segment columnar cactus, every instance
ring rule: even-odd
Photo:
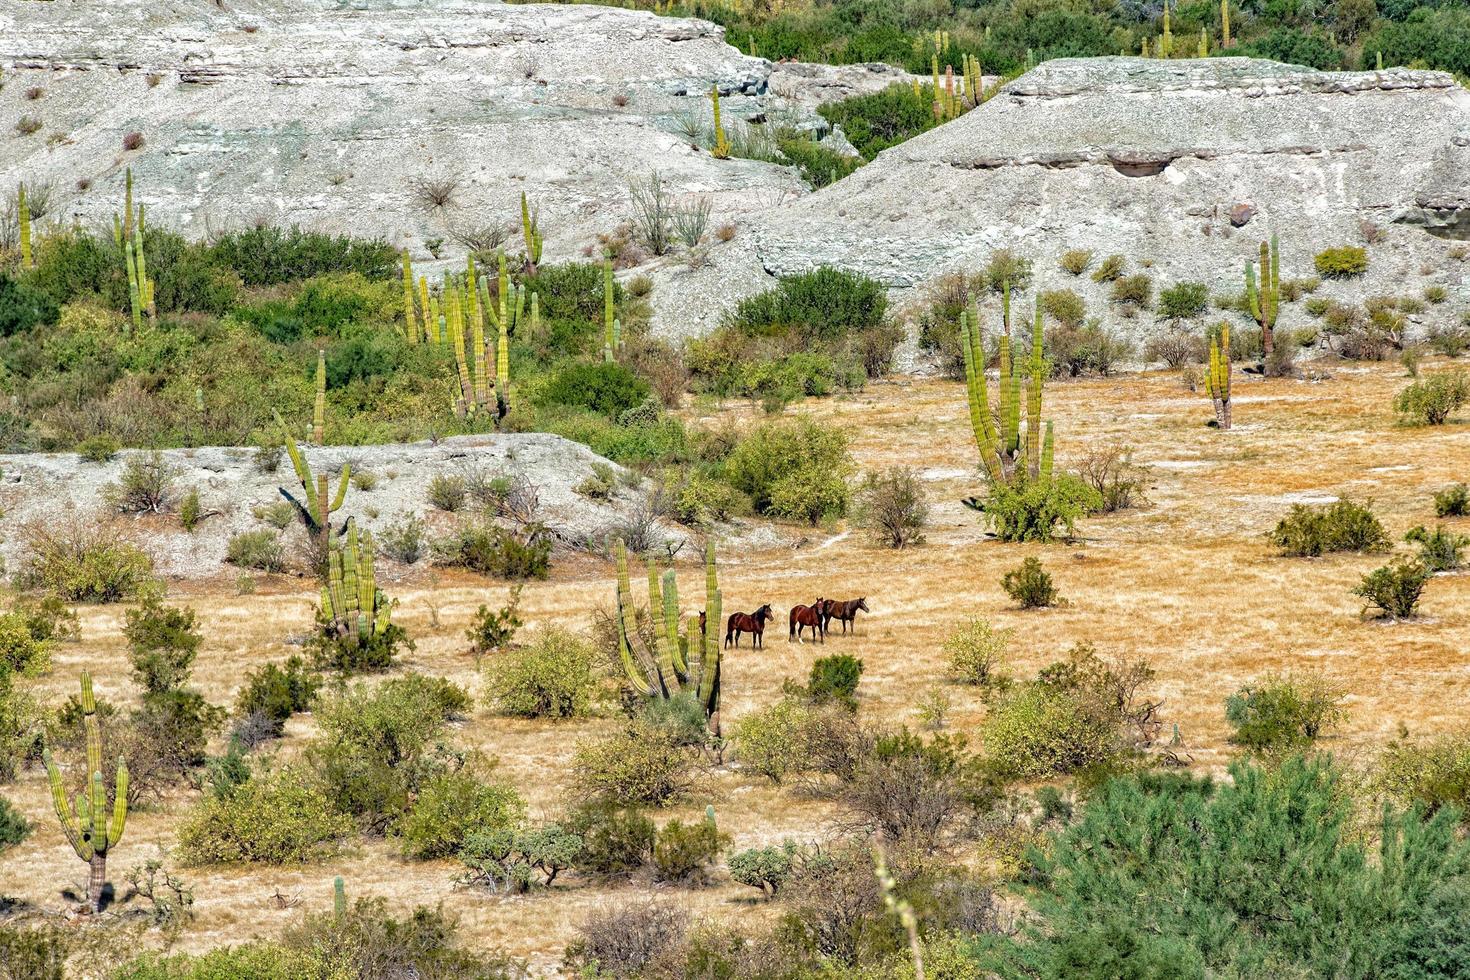
[[[714,145],[711,152],[716,159],[725,159],[729,157],[731,150],[729,142],[722,126],[720,109],[718,85],[712,87],[711,93],[713,112],[713,133]]]
[[[338,544],[329,551],[325,580],[321,589],[321,607],[326,628],[334,637],[349,639],[358,643],[369,643],[389,628],[393,602],[377,589],[371,536],[366,532],[359,533],[353,519],[348,518]]]
[[[1160,42],[1160,57],[1166,59],[1170,58],[1172,54],[1173,39],[1171,29],[1170,6],[1169,1],[1165,0],[1163,8],[1163,24]]]
[[[611,256],[605,256],[603,266],[604,290],[604,340],[603,353],[605,362],[612,362],[620,345],[620,325],[615,315],[613,266]]]
[[[102,745],[90,675],[84,671],[81,675],[81,705],[85,727],[88,776],[83,790],[76,795],[74,808],[68,798],[61,774],[47,749],[43,755],[49,778],[54,807],[63,831],[78,857],[91,866],[86,902],[92,912],[99,912],[106,879],[106,860],[111,848],[117,845],[123,835],[127,818],[128,772],[125,761],[119,756],[113,787],[110,809],[101,768]]]
[[[705,609],[700,616],[690,617],[684,633],[680,632],[677,578],[672,568],[664,572],[661,579],[653,561],[648,561],[649,607],[653,623],[653,644],[647,644],[639,636],[632,597],[626,548],[621,538],[614,542],[618,576],[617,605],[620,656],[628,679],[637,692],[652,698],[669,698],[684,691],[696,697],[704,708],[711,732],[718,734],[722,655],[719,636],[723,600],[718,586],[714,542],[707,543],[705,561]]]
[[[1208,371],[1206,379],[1207,392],[1212,400],[1218,427],[1224,430],[1230,429],[1232,420],[1231,393],[1232,367],[1230,353],[1230,333],[1228,324],[1222,324],[1219,336],[1211,338]]]
[[[309,533],[318,540],[321,553],[325,554],[331,542],[331,515],[343,507],[350,478],[350,464],[344,463],[335,495],[331,494],[327,474],[313,474],[305,458],[293,439],[286,439],[285,446],[302,489],[302,498],[299,499],[283,488],[279,491],[296,509],[298,516]]]
[[[1245,267],[1245,283],[1250,312],[1261,329],[1263,353],[1268,362],[1274,350],[1274,330],[1279,310],[1279,250],[1276,235],[1267,242],[1260,243],[1260,273],[1258,286],[1255,264],[1248,261]]]
[[[415,307],[415,285],[409,252],[405,249],[402,253],[403,304],[404,310],[404,336],[411,343],[418,343],[421,337],[420,328],[422,322]]]
[[[18,189],[17,209],[19,224],[21,262],[24,269],[33,267],[32,256],[32,238],[31,217],[25,185],[21,183]]]
[[[543,247],[543,238],[539,228],[538,215],[530,209],[526,193],[523,191],[521,197],[521,212],[522,228],[525,250],[525,272],[529,275],[534,275],[536,268],[540,261]]]
[[[423,332],[425,336],[436,344],[441,342],[441,333],[439,329],[437,312],[433,307],[427,277],[420,275],[419,284],[420,308],[423,318]]]
[[[1049,483],[1052,472],[1053,440],[1052,424],[1041,420],[1044,374],[1042,312],[1038,303],[1033,331],[1031,355],[1027,369],[1026,414],[1023,439],[1021,411],[1023,372],[1011,353],[1008,315],[1009,297],[1007,288],[1003,293],[1005,331],[999,341],[998,414],[992,415],[985,373],[986,357],[978,314],[972,322],[967,312],[961,314],[961,334],[966,372],[969,406],[972,428],[985,470],[992,482],[1010,484],[1038,480]]]
[[[326,370],[324,349],[319,347],[315,380],[316,387],[314,404],[313,419],[308,432],[308,441],[315,445],[320,446],[324,444],[326,395]]]
[[[1221,47],[1225,49],[1232,47],[1233,43],[1231,35],[1231,29],[1229,11],[1229,0],[1220,0],[1221,19],[1222,31],[1222,40]]]

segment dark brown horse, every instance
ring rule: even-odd
[[[813,638],[825,643],[825,633],[823,613],[824,600],[820,597],[811,605],[798,605],[792,608],[789,615],[789,627],[790,631],[788,641],[802,642],[802,634],[805,628],[810,627],[813,632]]]
[[[727,620],[727,632],[725,638],[725,646],[730,647],[733,638],[734,645],[738,648],[740,633],[753,633],[753,645],[758,648],[763,647],[763,635],[766,623],[774,619],[774,614],[769,604],[763,604],[751,614],[739,612],[732,613]]]
[[[855,634],[855,620],[859,611],[872,612],[866,604],[865,596],[856,599],[843,601],[828,599],[823,601],[821,606],[823,618],[823,630],[828,629],[831,621],[835,618],[842,623],[842,633],[846,634],[848,630],[848,625],[852,623],[852,629]]]

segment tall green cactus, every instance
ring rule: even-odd
[[[317,539],[321,554],[325,555],[331,543],[331,515],[342,508],[350,479],[350,464],[344,463],[335,495],[331,494],[329,480],[326,474],[313,474],[306,459],[293,439],[286,439],[285,446],[302,489],[300,500],[282,487],[279,491],[295,508],[299,517],[310,535]]]
[[[88,775],[82,791],[76,794],[74,808],[68,797],[61,774],[47,749],[42,754],[48,773],[54,807],[63,831],[78,857],[91,866],[86,902],[92,912],[99,912],[106,879],[106,860],[111,848],[117,845],[124,833],[128,807],[128,771],[124,759],[119,756],[113,785],[110,822],[107,794],[101,769],[102,742],[90,675],[84,671],[81,675],[81,705],[85,729]]]
[[[326,370],[324,349],[319,347],[315,380],[315,393],[313,419],[308,431],[308,441],[317,446],[324,445],[326,395]]]
[[[543,246],[543,238],[539,226],[538,214],[530,208],[526,192],[521,193],[521,216],[525,253],[525,262],[524,271],[529,275],[534,275],[541,258]]]
[[[1233,45],[1229,12],[1229,0],[1220,0],[1221,21],[1222,31],[1222,40],[1221,45],[1222,49],[1229,49]]]
[[[1263,355],[1268,364],[1274,351],[1274,330],[1279,310],[1279,288],[1280,282],[1278,238],[1274,234],[1269,241],[1260,243],[1260,281],[1258,286],[1255,264],[1249,261],[1245,265],[1245,283],[1250,312],[1261,329]]]
[[[731,147],[722,125],[718,86],[712,86],[713,136],[714,144],[711,151],[713,157],[717,159],[727,159],[731,153]]]
[[[1025,370],[1026,381],[1018,359],[1012,357],[1009,328],[1009,290],[1003,287],[1003,322],[1006,328],[999,341],[998,411],[993,415],[985,375],[986,357],[978,312],[972,322],[968,312],[961,313],[961,336],[965,365],[971,425],[985,471],[993,483],[1017,484],[1037,480],[1049,483],[1052,472],[1053,436],[1052,423],[1041,419],[1045,364],[1043,354],[1043,314],[1038,300],[1032,334],[1031,356]],[[1021,409],[1023,383],[1026,387],[1024,428]]]
[[[660,577],[654,562],[648,561],[649,607],[653,623],[651,644],[642,639],[637,626],[629,575],[627,550],[621,538],[614,541],[618,577],[617,606],[620,657],[626,674],[634,689],[647,697],[668,698],[686,692],[698,699],[705,711],[711,732],[720,732],[719,709],[722,657],[719,635],[723,601],[718,586],[714,542],[707,543],[705,558],[705,606],[702,616],[692,617],[681,634],[676,573],[670,568]]]
[[[349,518],[339,539],[329,552],[325,579],[321,589],[321,609],[326,628],[332,636],[362,644],[368,644],[388,629],[394,603],[377,588],[371,535],[366,532],[359,533],[353,519]]]
[[[404,336],[411,343],[418,343],[421,338],[420,328],[422,321],[415,307],[415,285],[409,252],[405,247],[401,255],[403,290]]]
[[[1229,430],[1232,424],[1231,391],[1232,367],[1230,353],[1230,332],[1228,324],[1222,324],[1219,336],[1210,338],[1209,366],[1205,385],[1213,404],[1218,427],[1223,430]]]
[[[18,211],[21,261],[22,267],[28,269],[33,267],[32,256],[32,235],[31,216],[25,184],[21,183],[18,188],[17,213]]]

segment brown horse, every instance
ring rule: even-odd
[[[810,627],[813,632],[813,638],[825,643],[825,631],[822,611],[824,600],[819,597],[813,605],[798,605],[792,608],[789,615],[789,627],[790,631],[788,641],[802,642],[802,634],[805,628]]]
[[[828,629],[831,621],[835,618],[841,622],[843,635],[848,632],[848,624],[852,624],[852,629],[855,634],[855,620],[859,611],[872,612],[866,604],[865,596],[856,599],[843,601],[828,599],[822,602],[823,626],[824,630]]]
[[[753,645],[757,648],[763,647],[763,636],[765,624],[774,619],[774,614],[769,604],[763,604],[751,614],[739,612],[732,613],[727,620],[727,632],[725,638],[725,647],[730,647],[733,638],[734,645],[738,648],[739,637],[741,633],[753,633]]]

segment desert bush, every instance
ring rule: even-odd
[[[304,661],[298,656],[291,656],[283,667],[270,663],[246,673],[246,682],[237,696],[236,709],[240,716],[246,717],[258,714],[268,720],[275,734],[279,734],[285,722],[292,714],[309,710],[317,695],[321,682],[305,669]]]
[[[45,636],[38,636],[22,610],[16,609],[0,615],[0,674],[8,677],[12,675],[31,677],[40,676],[49,666],[53,643]]]
[[[1314,266],[1319,276],[1326,279],[1340,279],[1361,276],[1367,271],[1369,261],[1366,249],[1355,246],[1344,246],[1325,249],[1314,257]]]
[[[491,663],[487,680],[487,700],[504,714],[529,718],[572,718],[586,713],[597,691],[596,654],[591,644],[578,635],[556,627],[551,627],[539,633],[529,648],[504,652]]]
[[[26,333],[39,325],[56,324],[59,313],[57,303],[44,292],[24,281],[16,279],[5,273],[0,273],[0,338]]]
[[[868,473],[857,493],[857,512],[860,522],[867,527],[878,542],[894,548],[923,543],[923,530],[928,520],[927,496],[921,482],[912,471],[906,468],[894,467],[886,470]]]
[[[986,289],[993,293],[1001,293],[1007,286],[1013,294],[1025,291],[1031,284],[1033,271],[1031,260],[1019,255],[1009,248],[1001,248],[992,252],[985,266],[979,274]]]
[[[807,697],[812,704],[836,703],[855,711],[857,707],[856,692],[864,667],[861,660],[845,654],[836,654],[818,658],[812,664],[806,689]]]
[[[793,878],[806,854],[799,845],[789,839],[783,840],[782,845],[748,849],[728,856],[727,865],[732,879],[738,883],[759,889],[770,896],[775,896]]]
[[[1470,349],[1470,326],[1462,322],[1458,324],[1448,325],[1438,324],[1430,327],[1426,336],[1427,344],[1437,353],[1446,357],[1457,358]]]
[[[1386,531],[1371,510],[1372,500],[1361,505],[1344,498],[1324,506],[1295,505],[1270,534],[1270,540],[1280,549],[1283,556],[1315,557],[1332,552],[1356,552],[1363,553],[1387,550],[1391,546]]]
[[[688,927],[688,914],[671,906],[652,902],[632,902],[593,910],[581,923],[576,940],[567,949],[568,964],[596,971],[596,975],[630,980],[646,976],[649,968],[661,962],[672,963],[682,958]]]
[[[1470,537],[1453,533],[1438,525],[1432,532],[1421,525],[1410,530],[1405,537],[1406,542],[1420,544],[1418,559],[1431,574],[1458,569],[1461,565],[1462,552],[1470,543]]]
[[[178,475],[178,468],[169,463],[160,451],[152,451],[145,453],[133,453],[127,458],[119,482],[106,488],[105,494],[110,505],[125,513],[162,513],[174,507],[174,483]]]
[[[737,757],[743,769],[765,776],[778,785],[794,774],[808,771],[811,767],[808,738],[813,712],[804,702],[791,698],[784,698],[780,701],[741,717],[734,727],[733,734]]]
[[[1144,273],[1122,276],[1113,280],[1109,293],[1110,301],[1122,307],[1127,311],[1149,307],[1152,301],[1153,287],[1152,277]]]
[[[1092,281],[1096,283],[1109,283],[1118,280],[1126,267],[1126,260],[1124,256],[1117,254],[1112,254],[1103,259],[1096,270],[1091,274]]]
[[[129,645],[129,657],[135,679],[146,695],[160,693],[176,689],[186,683],[203,637],[197,632],[197,616],[192,608],[164,606],[157,594],[148,594],[139,606],[126,612],[123,634]]]
[[[509,832],[525,818],[525,800],[507,783],[488,781],[471,769],[454,772],[445,772],[430,778],[418,792],[409,810],[400,817],[395,828],[405,854],[422,859],[445,857],[457,852],[472,833],[493,834]]]
[[[338,672],[343,675],[380,672],[393,668],[401,651],[415,649],[415,643],[399,623],[391,623],[369,635],[365,633],[356,636],[346,633],[339,633],[324,608],[317,611],[317,631],[306,639],[305,647],[311,656],[313,665],[317,670]]]
[[[384,240],[357,239],[295,228],[285,229],[271,225],[260,225],[220,235],[210,245],[211,258],[219,265],[234,269],[246,286],[265,286],[307,279],[331,273],[356,273],[369,280],[384,280],[392,276],[397,268],[399,255],[396,249]]]
[[[635,721],[622,732],[598,739],[583,741],[577,746],[572,763],[573,782],[584,796],[610,803],[625,805],[665,805],[682,795],[691,784],[693,759],[680,744],[676,734],[664,728]]]
[[[1026,541],[1051,541],[1060,529],[1068,538],[1074,534],[1076,519],[1101,508],[1101,496],[1091,487],[1070,474],[1058,474],[1049,483],[1038,480],[1018,483],[993,483],[986,498],[979,504],[999,540],[1011,542]]]
[[[511,588],[507,605],[493,611],[483,604],[478,609],[470,627],[466,629],[465,635],[471,646],[478,668],[481,658],[487,653],[508,648],[524,623],[518,613],[523,586],[518,585]]]
[[[1001,579],[1002,588],[1021,609],[1043,608],[1060,604],[1060,597],[1053,584],[1050,574],[1043,569],[1039,559],[1030,555],[1017,567],[1006,572]]]
[[[1070,275],[1079,276],[1085,272],[1091,266],[1094,255],[1091,250],[1079,249],[1072,249],[1063,253],[1059,261],[1060,267]]]
[[[637,871],[651,859],[656,833],[655,824],[638,809],[602,803],[592,803],[578,808],[571,813],[566,824],[568,831],[579,837],[582,845],[574,860],[574,866],[580,872],[602,877],[624,876]]]
[[[41,746],[40,735],[46,719],[46,713],[32,694],[18,686],[14,674],[0,669],[0,784],[14,780],[22,763],[28,758],[38,755]]]
[[[7,800],[0,796],[0,853],[19,845],[29,836],[32,828],[22,813]]]
[[[1433,498],[1436,517],[1462,516],[1470,515],[1470,486],[1460,482],[1435,493]]]
[[[536,395],[538,403],[551,406],[567,406],[584,408],[614,420],[643,404],[651,394],[650,386],[621,364],[598,361],[568,365],[547,379]]]
[[[509,894],[525,893],[537,886],[549,887],[561,871],[574,866],[583,846],[583,839],[560,824],[553,823],[539,826],[493,831],[474,830],[467,836],[457,855],[467,870],[459,880],[463,884],[476,884]]]
[[[1432,573],[1420,560],[1406,560],[1401,558],[1389,565],[1383,566],[1364,575],[1360,584],[1351,591],[1390,619],[1414,617],[1419,600]]]
[[[34,525],[27,530],[27,556],[17,578],[23,588],[43,590],[67,602],[116,602],[136,596],[141,588],[152,580],[153,563],[149,557],[133,544],[119,540],[103,528],[86,525],[78,521],[46,526]]]
[[[447,474],[439,473],[431,479],[427,492],[429,503],[438,510],[453,513],[460,511],[467,500],[467,488],[465,476],[458,474]]]
[[[352,830],[351,820],[337,810],[321,786],[304,770],[288,767],[272,773],[256,776],[234,790],[227,800],[205,796],[185,817],[179,828],[178,856],[185,864],[248,863],[281,864],[303,863],[325,857],[334,852],[338,842]]]
[[[1470,378],[1462,371],[1438,373],[1412,383],[1396,394],[1394,401],[1394,408],[1403,423],[1410,425],[1443,425],[1453,412],[1470,400]]]
[[[654,844],[652,859],[655,881],[685,884],[703,884],[708,882],[712,865],[730,842],[731,837],[719,831],[712,817],[686,824],[676,818],[668,822],[658,833]]]
[[[907,852],[933,853],[956,831],[966,815],[969,800],[976,799],[978,770],[962,736],[936,735],[927,741],[903,729],[876,737],[871,753],[860,763],[852,780],[841,787],[839,800],[855,823]]]
[[[192,532],[207,515],[203,508],[201,497],[197,488],[190,488],[182,497],[179,502],[178,510],[180,525],[187,531]]]
[[[76,946],[74,930],[60,924],[28,924],[22,921],[0,922],[0,980],[65,980],[68,975],[66,967],[67,960]]]
[[[1290,752],[1300,750],[1339,725],[1344,716],[1341,690],[1320,674],[1303,673],[1269,676],[1254,684],[1243,687],[1226,699],[1225,716],[1233,731],[1229,740],[1252,751],[1271,753]]]
[[[88,438],[78,443],[76,448],[78,454],[84,461],[96,463],[111,462],[122,448],[116,439],[107,435],[97,435]]]
[[[845,476],[852,466],[845,439],[840,433],[827,431],[804,419],[787,422],[769,423],[756,428],[739,441],[723,464],[724,477],[733,487],[749,496],[758,513],[774,513],[779,499],[783,511],[797,515],[804,510],[821,518],[829,507],[833,516],[840,516],[846,511],[847,495]]]
[[[1100,501],[1099,512],[1110,513],[1146,504],[1145,488],[1149,469],[1133,461],[1132,448],[1114,443],[1089,450],[1078,467],[1077,476],[1096,492]]]
[[[410,513],[402,516],[400,520],[382,529],[377,535],[375,541],[379,551],[390,559],[405,564],[414,564],[428,552],[428,544],[423,522]]]
[[[938,125],[930,98],[926,93],[914,93],[909,85],[894,84],[878,91],[823,104],[818,109],[819,113],[832,124],[839,126],[864,159],[870,162],[881,151]]]
[[[660,174],[654,169],[646,179],[629,181],[629,193],[633,208],[633,240],[656,256],[661,256],[670,251],[673,243],[673,203]]]
[[[465,525],[449,536],[431,542],[436,563],[458,565],[480,573],[510,580],[545,579],[549,573],[552,545],[551,533],[539,524],[525,525],[518,529],[509,529],[487,522],[476,522]]]
[[[1061,325],[1073,329],[1080,328],[1086,320],[1086,303],[1082,296],[1072,289],[1044,290],[1038,298],[1044,316]]]
[[[1161,291],[1156,312],[1160,319],[1192,319],[1201,316],[1207,311],[1210,297],[1208,286],[1200,282],[1180,282]]]
[[[1086,374],[1111,375],[1120,361],[1132,354],[1132,345],[1127,339],[1106,329],[1099,321],[1093,320],[1083,325],[1061,325],[1046,331],[1045,342],[1054,373],[1078,378]]]
[[[279,572],[284,570],[285,565],[284,552],[276,532],[269,529],[260,529],[236,533],[231,536],[227,545],[226,561],[239,567],[269,572]]]
[[[1004,665],[1007,649],[1016,632],[1012,629],[995,629],[985,619],[971,618],[949,633],[944,642],[943,651],[946,655],[949,673],[962,683],[989,688],[1003,679],[999,668]]]
[[[727,320],[729,325],[753,336],[795,335],[809,342],[831,342],[860,331],[876,328],[882,324],[887,311],[887,290],[879,281],[825,265],[811,271],[782,277],[775,287],[741,302]]]
[[[1446,807],[1454,807],[1463,821],[1470,812],[1470,740],[1462,733],[1444,735],[1428,740],[1410,740],[1403,733],[1390,743],[1379,759],[1373,783],[1400,807],[1421,806],[1431,815]]]

